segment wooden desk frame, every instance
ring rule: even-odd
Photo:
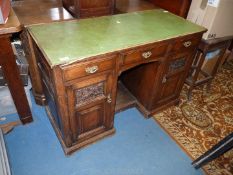
[[[168,107],[179,103],[179,96],[185,80],[193,60],[193,56],[206,29],[201,27],[196,30],[191,29],[185,32],[174,34],[172,36],[133,44],[126,44],[127,46],[118,47],[102,52],[96,52],[81,59],[75,59],[71,61],[51,63],[41,43],[47,43],[47,33],[43,33],[43,42],[38,41],[37,29],[42,27],[42,31],[51,25],[60,26],[64,30],[62,22],[54,24],[28,27],[27,39],[29,44],[30,51],[28,57],[30,65],[31,73],[33,84],[39,85],[33,87],[33,92],[37,92],[37,101],[39,101],[39,97],[43,97],[40,104],[46,103],[46,109],[52,124],[66,154],[70,154],[80,148],[112,134],[115,132],[114,125],[114,115],[116,111],[120,111],[132,106],[136,106],[142,113],[147,118],[159,111]],[[81,33],[70,33],[75,32],[66,28],[69,33],[67,37],[70,39],[77,34],[82,35]],[[76,24],[80,21],[73,21],[71,22],[66,22],[65,26]],[[91,26],[94,20],[98,23],[105,18],[97,18],[92,21]],[[82,55],[75,53],[74,58]],[[184,23],[183,19],[179,18],[179,22]],[[159,10],[155,13],[166,13]],[[143,14],[152,12],[150,11],[140,13]],[[155,31],[156,39],[159,34]],[[111,20],[115,17],[106,17]],[[125,18],[121,15],[116,17]],[[77,44],[76,40],[71,42]],[[66,46],[59,46],[61,49]],[[123,93],[118,91],[123,89]],[[51,46],[55,43],[50,42]],[[83,22],[89,22],[88,19]],[[135,14],[127,14],[130,16]],[[139,25],[143,24],[139,21]],[[96,46],[92,45],[93,49]],[[64,50],[65,55],[67,50]]]
[[[129,107],[136,106],[142,112],[145,117],[149,117],[153,114],[175,104],[179,104],[179,95],[190,67],[193,60],[193,55],[196,48],[202,37],[202,33],[198,33],[147,45],[122,50],[120,54],[116,52],[86,59],[84,62],[76,62],[70,65],[63,65],[55,66],[52,70],[40,50],[28,33],[32,56],[31,66],[41,75],[35,75],[37,82],[43,89],[33,87],[37,94],[37,101],[40,101],[38,97],[47,97],[42,98],[40,104],[47,104],[46,108],[48,115],[66,154],[70,154],[76,150],[84,146],[94,142],[115,132],[114,125],[114,116],[115,110],[120,111]],[[133,95],[133,103],[118,99],[121,103],[117,102],[117,84],[119,75],[122,77],[122,81],[127,88]],[[97,82],[103,82],[104,89],[104,93],[90,101],[86,100],[75,105],[76,101],[74,96],[81,91],[88,96],[90,90],[96,91],[96,95],[102,90]],[[141,54],[147,52],[149,48],[153,50],[158,51],[160,47],[156,46],[166,46],[160,53],[160,55],[147,59],[143,58],[137,59],[132,62],[127,55],[135,52]],[[141,72],[144,72],[145,77],[140,77],[141,82],[145,78],[149,78],[155,76],[149,85],[145,84],[136,89],[137,80],[134,84],[130,80],[134,75],[139,76],[137,69],[138,65]],[[100,73],[88,73],[82,72],[82,68],[92,68],[97,64],[99,67]],[[139,91],[140,88],[146,89],[150,88],[153,95],[143,96],[144,92],[149,93],[146,91]],[[181,44],[190,40],[192,41],[193,45],[187,48]],[[157,67],[157,74],[150,75],[150,71]],[[78,122],[76,118],[71,116],[79,115],[81,119]],[[70,106],[78,106],[75,110]],[[94,120],[93,126],[89,123]],[[185,63],[181,60],[185,57]],[[77,134],[77,128],[82,128],[80,129]],[[94,113],[97,117],[93,117]]]

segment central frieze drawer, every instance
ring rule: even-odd
[[[96,60],[83,63],[78,63],[68,66],[64,67],[63,70],[64,70],[63,75],[64,80],[68,81],[71,80],[83,77],[101,72],[108,70],[114,69],[115,65],[115,59],[112,59],[116,56],[111,56],[113,57],[108,57],[104,59],[100,60]]]
[[[122,54],[123,56],[123,65],[134,64],[140,62],[148,61],[156,59],[165,55],[167,51],[167,49],[169,45],[168,43],[164,43],[162,44],[158,44],[150,46],[137,49],[131,50],[127,52]]]

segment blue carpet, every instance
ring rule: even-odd
[[[6,143],[12,171],[12,175],[100,175],[187,175],[201,175],[204,173],[200,170],[195,170],[191,165],[191,160],[179,147],[159,126],[153,119],[144,119],[137,109],[133,108],[117,114],[115,117],[115,122],[116,134],[112,136],[97,142],[78,151],[70,156],[65,156],[58,140],[46,115],[45,108],[38,106],[32,99],[34,123],[23,126],[18,126],[11,132],[5,136]]]

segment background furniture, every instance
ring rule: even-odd
[[[200,85],[207,84],[207,92],[210,88],[210,86],[212,81],[216,74],[221,62],[226,50],[229,46],[231,42],[232,38],[233,37],[225,37],[223,38],[207,40],[202,39],[202,40],[200,44],[196,53],[194,61],[188,77],[186,80],[186,84],[190,85],[189,86],[188,91],[188,99],[191,100],[191,97],[192,91],[195,87]],[[218,58],[211,72],[209,73],[208,73],[202,69],[203,63],[206,57],[207,53],[212,52],[217,50],[219,50]]]
[[[0,130],[0,175],[11,175],[11,173],[9,163],[6,149],[3,135],[1,128]]]
[[[31,79],[32,85],[32,89],[33,93],[36,103],[41,105],[45,104],[45,97],[43,93],[43,89],[41,85],[41,81],[37,67],[38,66],[31,66],[37,63],[34,62],[33,53],[33,49],[29,50],[31,44],[28,39],[27,33],[25,31],[25,27],[28,26],[35,24],[46,23],[50,23],[60,21],[68,20],[72,20],[74,18],[64,9],[60,0],[39,0],[41,1],[33,0],[25,0],[23,1],[18,1],[12,2],[12,7],[14,10],[20,22],[24,27],[22,32],[21,32],[20,36],[26,57],[29,64],[30,77]]]
[[[25,26],[34,24],[45,23],[55,22],[56,21],[69,20],[73,18],[68,12],[64,9],[60,0],[23,0],[19,1],[16,1],[11,3],[14,10],[21,24],[21,25]]]
[[[171,0],[173,1],[169,0],[149,0],[155,5],[171,12],[182,17],[186,18],[191,4],[192,0]]]
[[[21,31],[22,29],[17,17],[14,13],[13,10],[11,10],[9,18],[6,24],[2,25],[0,25],[0,66],[1,66],[7,83],[13,99],[18,113],[21,121],[24,124],[28,123],[32,121],[32,116],[31,112],[25,93],[23,84],[21,79],[20,78],[18,67],[17,68],[15,57],[11,46],[11,42],[10,39],[13,33],[16,33]]]
[[[223,154],[233,148],[233,133],[232,133],[228,135],[223,139],[215,145],[209,150],[192,162],[192,165],[197,169],[203,166],[209,162],[215,159]]]
[[[115,1],[116,0],[62,0],[63,5],[74,17],[79,18],[85,18],[89,17],[96,16],[110,15],[114,13]]]
[[[84,18],[88,17],[97,16],[110,15],[114,13],[123,13],[135,11],[146,10],[158,7],[162,8],[180,16],[186,18],[191,2],[191,0],[173,0],[172,3],[168,0],[62,0],[63,4],[63,5],[74,17],[79,18]]]
[[[125,13],[139,11],[145,10],[149,10],[157,8],[153,3],[148,0],[116,0],[115,7],[115,13]]]
[[[27,27],[30,37],[29,41],[33,50],[35,62],[33,66],[37,66],[41,76],[43,88],[47,103],[46,109],[52,123],[66,154],[69,154],[76,150],[101,138],[114,133],[114,114],[116,109],[120,110],[129,106],[117,102],[117,94],[122,94],[117,87],[118,81],[122,80],[122,84],[126,86],[133,95],[129,94],[122,95],[134,97],[127,99],[135,101],[132,103],[127,102],[130,106],[135,105],[147,117],[156,112],[162,109],[175,104],[179,103],[179,95],[189,69],[193,60],[193,54],[200,41],[205,28],[198,26],[169,13],[166,13],[162,10],[153,10],[133,13],[81,20],[76,21],[32,26]],[[127,81],[129,79],[133,79],[141,83],[135,88],[131,87]],[[119,109],[116,104],[123,107]],[[164,18],[168,20],[160,20]],[[62,43],[60,38],[63,38]]]

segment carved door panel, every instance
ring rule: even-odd
[[[164,104],[170,100],[178,98],[179,95],[186,77],[186,73],[189,65],[189,63],[191,60],[191,55],[188,53],[180,53],[182,54],[174,55],[176,56],[170,55],[168,58],[166,62],[163,66],[164,66],[164,71],[160,79],[160,84],[159,82],[158,89],[159,89],[156,93],[153,104],[153,108],[154,107]]]
[[[67,87],[67,94],[68,104],[70,119],[70,123],[74,142],[81,142],[84,140],[88,139],[97,135],[112,128],[113,126],[114,106],[112,102],[115,101],[115,95],[113,95],[113,87],[114,89],[113,82],[113,73],[106,73],[104,74],[90,77],[81,81],[76,82],[71,85]]]

